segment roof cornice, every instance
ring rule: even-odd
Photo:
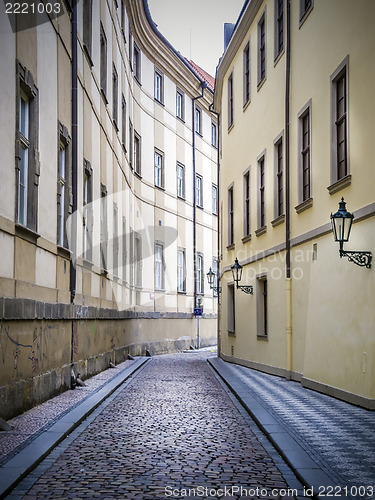
[[[221,110],[221,105],[223,85],[223,80],[225,75],[229,69],[242,43],[264,0],[250,0],[246,8],[243,12],[241,10],[240,18],[236,21],[236,26],[229,43],[217,67],[215,81],[214,104],[213,109],[220,114]]]

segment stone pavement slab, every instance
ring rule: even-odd
[[[4,463],[0,468],[0,498],[4,498],[7,493],[13,489],[15,485],[43,460],[59,443],[108,397],[143,365],[151,358],[140,357],[127,366],[122,370],[103,386],[84,399],[81,403],[74,407],[49,427],[43,431],[21,450]]]
[[[375,494],[375,413],[302,387],[299,383],[293,382],[248,368],[230,363],[218,358],[210,358],[209,362],[231,389],[305,485],[321,496],[364,498],[373,499]]]

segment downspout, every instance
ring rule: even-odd
[[[72,5],[72,30],[71,35],[72,57],[72,79],[71,83],[72,87],[72,139],[72,196],[73,200],[72,211],[73,214],[71,228],[71,244],[70,281],[70,298],[71,304],[74,304],[76,292],[76,267],[77,233],[77,218],[75,215],[77,211],[77,180],[78,126],[78,111],[77,107],[78,89],[77,64],[77,6],[78,0],[73,0]],[[74,319],[72,319],[71,344],[70,362],[73,364],[74,325]],[[75,378],[72,366],[72,388],[75,388]]]
[[[292,290],[291,267],[290,222],[290,54],[291,50],[290,41],[291,37],[290,30],[290,0],[286,0],[286,82],[285,105],[285,181],[286,203],[286,292],[286,362],[287,378],[291,380],[292,368]]]
[[[194,308],[198,307],[197,306],[197,260],[196,237],[196,179],[195,181],[196,175],[195,148],[195,101],[200,98],[204,97],[204,91],[207,87],[207,83],[203,81],[201,84],[202,94],[199,96],[192,98],[192,152],[193,174],[193,252],[194,274]]]
[[[217,125],[218,123],[217,132],[217,191],[218,195],[217,200],[217,219],[218,229],[217,233],[218,262],[218,275],[217,286],[220,287],[220,275],[221,277],[220,268],[221,256],[220,239],[220,162],[220,114],[216,112],[212,109],[214,103],[212,102],[209,107],[210,112],[217,116]],[[218,290],[217,297],[217,309],[218,313],[217,324],[217,354],[220,358],[221,346],[221,328],[220,324],[221,318],[221,308],[220,293]]]

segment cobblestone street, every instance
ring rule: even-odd
[[[226,494],[225,498],[240,498],[238,488],[263,489],[262,494],[253,491],[252,497],[265,498],[264,489],[272,496],[272,490],[287,489],[288,485],[272,459],[252,432],[247,421],[215,377],[206,361],[207,353],[158,356],[154,358],[140,372],[93,420],[60,455],[35,483],[24,498],[120,498],[129,499],[196,498],[200,493],[200,498],[214,497],[214,489]]]

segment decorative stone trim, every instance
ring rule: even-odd
[[[345,188],[351,185],[352,176],[349,174],[326,188],[328,190],[330,195],[332,195]]]
[[[313,206],[313,198],[308,198],[308,199],[304,201],[295,207],[297,214],[299,214]]]

